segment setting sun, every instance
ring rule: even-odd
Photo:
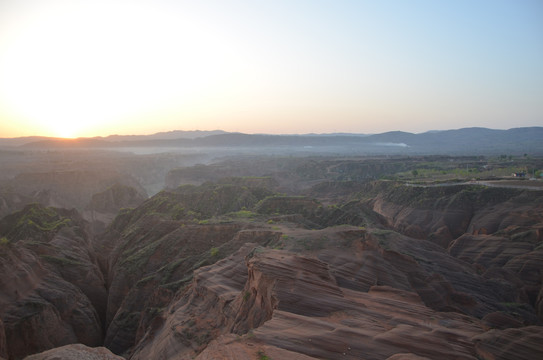
[[[0,137],[31,135],[74,137],[116,134],[141,134],[178,129],[191,129],[278,133],[335,132],[371,133],[394,130],[415,132],[472,126],[504,127],[541,125],[543,93],[541,6],[483,1],[473,6],[451,2],[443,4],[391,2],[340,1],[336,3],[295,1],[263,2],[136,0],[79,0],[21,1],[0,1]],[[504,28],[504,20],[514,25]]]
[[[190,110],[190,100],[205,90],[209,93],[221,89],[228,80],[224,67],[235,69],[237,65],[232,51],[236,45],[231,43],[227,48],[222,35],[211,26],[202,29],[189,18],[173,18],[166,10],[141,3],[127,9],[122,2],[111,3],[106,13],[100,6],[65,3],[63,7],[38,6],[27,20],[13,25],[17,30],[9,37],[4,38],[6,52],[0,72],[2,97],[6,108],[13,114],[38,126],[51,136],[74,137],[109,130],[112,123],[125,123],[137,129],[136,121],[151,121],[143,115],[157,113],[178,104],[185,105],[185,111]],[[221,56],[221,64],[215,62]]]

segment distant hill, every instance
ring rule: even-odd
[[[370,135],[352,134],[329,134],[281,135],[230,133],[219,130],[211,131],[174,131],[150,135],[126,136],[113,135],[106,137],[70,139],[48,138],[34,138],[0,139],[0,146],[18,146],[29,149],[68,148],[131,148],[138,147],[199,148],[250,148],[259,149],[280,148],[286,151],[290,148],[297,151],[346,153],[357,154],[476,154],[484,155],[491,154],[522,154],[543,155],[543,127],[530,127],[501,130],[474,127],[454,130],[432,131],[418,134],[396,131]]]
[[[37,142],[49,139],[51,139],[47,137],[35,136],[31,136],[27,137],[7,138],[0,138],[0,147],[11,147],[24,145],[30,143]]]
[[[225,134],[227,132],[220,130],[205,131],[199,130],[188,131],[178,130],[166,132],[160,132],[155,134],[149,135],[111,135],[103,139],[110,141],[132,141],[155,140],[164,140],[187,139],[193,139],[213,135],[221,134]]]

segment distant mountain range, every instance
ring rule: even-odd
[[[294,151],[347,153],[360,154],[469,154],[473,155],[500,154],[520,154],[543,155],[543,127],[529,127],[500,130],[473,127],[454,130],[438,131],[431,131],[419,134],[397,131],[369,135],[359,134],[320,134],[284,135],[229,133],[221,130],[209,131],[178,131],[164,132],[151,135],[141,135],[125,136],[115,135],[104,137],[70,139],[39,137],[11,138],[0,138],[0,147],[5,148],[34,149],[75,149],[90,148],[94,149],[151,148],[251,148],[259,149],[280,148],[286,151],[290,149]]]

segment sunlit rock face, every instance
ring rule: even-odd
[[[144,359],[156,356],[166,359],[180,359],[195,356],[199,359],[221,358],[226,359],[250,358],[260,353],[299,359],[321,358],[384,359],[395,354],[404,353],[433,358],[440,355],[446,358],[475,357],[474,343],[471,338],[485,331],[483,323],[475,318],[452,312],[438,312],[426,306],[416,293],[385,286],[372,286],[366,293],[339,287],[327,263],[311,257],[301,256],[282,251],[246,247],[230,257],[196,272],[193,283],[178,300],[174,300],[158,325],[149,330],[135,350],[133,359]],[[424,342],[416,341],[424,337]]]

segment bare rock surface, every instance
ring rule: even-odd
[[[243,178],[238,185],[234,178],[198,186],[187,185],[159,193],[133,209],[122,209],[101,237],[90,236],[89,226],[76,211],[33,206],[0,220],[0,286],[0,357],[15,359],[63,345],[81,343],[87,346],[105,346],[113,353],[132,359],[436,359],[506,359],[517,353],[522,358],[537,357],[541,354],[543,229],[540,195],[536,190],[529,196],[521,189],[490,189],[469,185],[443,187],[407,186],[390,181],[346,188],[363,189],[357,194],[348,194],[342,186],[337,197],[331,191],[335,186],[327,185],[326,199],[345,199],[346,203],[329,206],[311,198],[276,194],[261,186],[278,186],[270,178]],[[97,356],[100,350],[73,345],[49,352],[51,358]],[[105,209],[115,208],[126,199],[107,192],[101,195]],[[315,170],[315,164],[307,164],[294,176],[302,178]],[[329,171],[340,171],[330,163]]]
[[[26,357],[25,360],[72,360],[76,359],[81,360],[122,360],[125,358],[112,354],[107,348],[99,347],[92,348],[81,344],[71,344],[32,355]]]
[[[117,213],[122,207],[136,207],[142,203],[146,198],[146,194],[133,187],[117,183],[103,191],[92,195],[91,201],[87,207],[91,210],[103,213]]]
[[[254,249],[254,244],[244,246],[234,254],[212,266],[205,267],[196,271],[191,287],[179,295],[164,313],[158,327],[150,329],[136,347],[132,359],[146,359],[156,357],[167,359],[182,358],[193,355],[203,350],[212,339],[224,333],[229,333],[238,312],[241,291],[246,283],[247,275],[247,268],[243,258]]]
[[[273,250],[253,244],[244,246],[236,253],[211,265],[196,269],[191,282],[171,296],[163,311],[139,324],[135,345],[125,354],[132,359],[162,358],[167,359],[214,358],[241,359],[254,357],[352,359],[428,359],[433,358],[476,359],[478,355],[476,336],[483,336],[491,329],[525,328],[538,323],[537,308],[541,289],[537,225],[539,220],[537,211],[525,210],[531,222],[522,220],[517,227],[509,221],[493,227],[487,219],[484,231],[475,229],[474,215],[493,212],[502,203],[523,195],[515,190],[507,194],[455,187],[436,194],[424,188],[415,190],[420,198],[414,211],[393,194],[360,201],[352,201],[343,208],[324,210],[318,203],[302,198],[279,197],[260,202],[257,208],[261,215],[271,217],[271,230],[266,236],[264,229],[237,229],[221,244],[241,244],[263,236],[269,239],[264,244],[284,250]],[[369,224],[369,229],[356,226],[329,227],[330,223],[341,219],[358,224]],[[128,294],[119,309],[126,308],[129,299],[137,296]],[[152,280],[139,288],[154,288]],[[179,239],[184,232],[172,232]],[[496,234],[480,234],[491,230]]]
[[[197,360],[252,360],[267,357],[270,359],[308,360],[318,359],[313,357],[269,345],[256,338],[242,338],[231,334],[221,336],[209,344],[204,351],[195,358]]]
[[[0,281],[0,316],[3,321],[2,332],[5,336],[5,346],[4,351],[9,359],[18,359],[27,355],[62,345],[78,342],[91,346],[101,346],[103,334],[101,315],[105,310],[106,290],[104,280],[97,264],[96,257],[85,230],[85,222],[74,212],[45,208],[39,205],[32,205],[0,223],[0,227],[7,240],[0,247],[0,272],[3,274]],[[0,335],[0,350],[2,345]]]
[[[522,360],[539,359],[543,357],[543,327],[539,326],[530,326],[519,329],[509,329],[501,330],[495,329],[474,337],[476,347],[477,355],[484,360],[498,360],[515,359]]]
[[[477,234],[493,234],[512,226],[523,227],[527,230],[536,225],[543,223],[543,191],[524,191],[517,189],[495,188],[486,188],[481,186],[465,184],[453,186],[438,186],[434,187],[410,186],[392,182],[388,183],[381,182],[367,187],[366,191],[375,193],[369,204],[373,210],[385,218],[388,226],[395,230],[411,237],[431,240],[445,247],[454,239],[466,233]]]
[[[476,358],[471,337],[484,332],[483,324],[475,318],[454,313],[441,313],[426,307],[417,294],[385,286],[374,286],[366,293],[339,287],[326,264],[314,258],[273,250],[262,251],[257,247],[246,254],[247,276],[243,276],[241,260],[244,250],[212,266],[200,269],[188,291],[170,307],[162,326],[148,334],[136,349],[132,359],[143,359],[157,357],[168,359],[186,359],[199,353],[202,359],[211,357],[219,343],[228,349],[223,358],[245,358],[260,350],[268,356],[277,349],[302,356],[297,358],[313,358],[384,359],[397,353],[411,353],[420,356],[453,358]],[[209,347],[205,346],[214,338],[218,340]],[[231,331],[239,335],[226,335]]]
[[[7,357],[7,348],[5,331],[4,326],[2,319],[0,319],[0,359],[3,359]]]
[[[107,226],[111,223],[122,208],[134,208],[144,202],[148,195],[141,189],[118,183],[116,183],[103,191],[93,194],[88,204],[83,212],[83,216],[95,227],[94,232],[99,233],[104,232]]]

